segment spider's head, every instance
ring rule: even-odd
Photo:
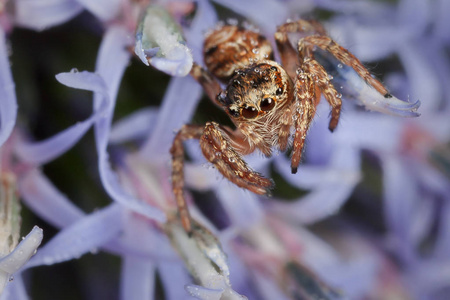
[[[289,102],[292,97],[292,84],[290,78],[282,67],[274,61],[267,60],[253,64],[246,68],[237,71],[234,77],[232,77],[225,91],[224,91],[217,96],[218,101],[222,104],[230,117],[235,121],[240,122],[253,121],[263,119],[273,119],[274,116],[283,111],[282,108]]]

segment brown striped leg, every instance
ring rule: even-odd
[[[329,130],[333,132],[336,127],[337,127],[339,120],[342,103],[341,99],[341,95],[336,90],[334,86],[331,82],[326,71],[318,62],[314,60],[309,58],[305,58],[303,63],[304,67],[313,77],[317,86],[320,90],[323,95],[330,105],[332,109],[331,110],[331,117],[329,125]]]
[[[298,67],[302,60],[301,58],[299,62],[297,49],[294,48],[289,40],[289,33],[303,33],[319,35],[326,35],[326,31],[321,24],[315,21],[297,20],[297,21],[286,23],[278,27],[275,35],[275,39],[278,51],[279,51],[282,64],[288,73],[291,78],[295,78],[297,76],[295,74]]]
[[[290,134],[290,130],[292,125],[292,121],[295,110],[295,107],[290,107],[286,108],[283,114],[280,118],[279,121],[281,125],[280,128],[278,135],[278,142],[280,151],[282,152],[286,151],[288,144]]]
[[[346,49],[341,46],[328,36],[316,35],[312,35],[304,38],[299,41],[299,51],[303,57],[312,57],[313,48],[318,47],[325,51],[330,53],[337,58],[340,62],[353,68],[362,79],[369,85],[373,87],[382,95],[386,98],[392,97],[388,91],[383,85],[383,84],[373,77],[370,73],[358,59],[351,53]]]
[[[203,88],[205,92],[212,102],[213,101],[216,105],[222,106],[223,104],[219,101],[217,97],[221,91],[220,85],[216,79],[206,70],[200,66],[198,64],[194,63],[192,68],[190,74]]]
[[[219,124],[212,122],[207,123],[200,141],[200,145],[203,153],[207,160],[214,164],[221,174],[230,181],[238,186],[246,189],[257,194],[270,194],[270,190],[273,186],[273,182],[269,179],[265,178],[260,174],[252,170],[245,162],[240,155],[231,144],[231,142],[237,142],[231,138],[229,131],[224,130]]]
[[[184,194],[184,147],[183,142],[189,139],[200,139],[204,130],[204,126],[194,125],[184,125],[176,135],[171,148],[170,151],[172,155],[172,187],[182,225],[186,232],[189,234],[191,233],[191,221]]]
[[[295,94],[296,100],[292,103],[292,108],[294,112],[294,117],[295,131],[293,143],[293,147],[291,161],[291,172],[295,174],[300,163],[302,153],[306,137],[307,132],[315,114],[315,110],[320,98],[320,91],[316,88],[314,75],[304,72],[299,72],[295,82]]]

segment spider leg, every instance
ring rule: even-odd
[[[200,141],[200,145],[203,153],[207,160],[214,164],[221,174],[230,181],[238,186],[246,189],[257,194],[270,194],[270,190],[273,186],[273,182],[269,179],[265,178],[260,174],[252,170],[245,162],[233,146],[239,139],[234,139],[233,134],[215,122],[209,122],[207,123]]]
[[[329,130],[333,132],[336,127],[337,127],[340,115],[341,107],[342,106],[341,95],[336,90],[334,86],[331,82],[325,69],[316,60],[309,58],[305,58],[303,62],[303,67],[307,72],[313,76],[315,84],[319,88],[321,92],[332,108],[331,111],[331,118],[329,124]],[[316,105],[319,104],[317,100]]]
[[[191,233],[191,221],[184,194],[184,149],[183,142],[189,139],[200,139],[204,131],[204,127],[197,125],[184,125],[179,131],[175,137],[170,151],[172,155],[172,187],[181,221],[183,227],[187,233]]]
[[[238,186],[246,189],[257,194],[270,194],[270,191],[273,187],[273,182],[254,171],[245,163],[238,151],[248,149],[248,144],[241,138],[239,134],[231,131],[213,122],[208,122],[205,126],[193,125],[184,125],[176,135],[170,151],[172,155],[172,187],[181,221],[183,227],[187,233],[191,233],[192,228],[190,215],[186,203],[184,195],[184,149],[183,142],[189,139],[199,139],[202,151],[206,159],[213,164],[225,178]]]
[[[374,78],[371,74],[357,58],[351,53],[329,37],[324,35],[313,35],[302,38],[299,42],[299,46],[298,50],[301,57],[309,57],[313,58],[313,51],[314,47],[318,47],[330,53],[337,58],[340,62],[353,68],[357,73],[366,83],[374,88],[382,95],[386,98],[392,97],[391,95],[381,82]]]
[[[190,74],[203,88],[205,92],[212,102],[219,106],[224,105],[219,101],[217,97],[221,91],[220,85],[216,79],[205,69],[198,65],[199,64],[194,63],[192,68]]]
[[[320,100],[320,91],[315,83],[315,77],[313,74],[305,72],[299,72],[295,81],[295,100],[292,104],[295,131],[293,143],[291,162],[291,172],[295,174],[300,163],[302,153],[306,137],[307,132],[314,116],[315,115],[316,107]]]
[[[285,68],[291,78],[296,78],[296,71],[299,65],[298,56],[299,54],[290,41],[288,34],[290,33],[294,33],[322,35],[327,35],[325,30],[320,23],[312,20],[311,21],[303,20],[297,20],[297,21],[285,23],[277,28],[277,32],[275,34],[275,39],[278,51],[279,51],[282,64]]]

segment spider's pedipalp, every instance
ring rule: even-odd
[[[295,174],[300,163],[302,153],[306,137],[307,132],[315,114],[315,109],[320,97],[320,91],[316,88],[314,76],[309,73],[301,72],[297,75],[295,83],[295,95],[296,99],[292,106],[294,110],[294,123],[295,131],[293,143],[293,147],[291,161],[291,172]]]
[[[230,181],[238,186],[249,190],[257,194],[270,194],[270,191],[273,187],[273,182],[269,179],[265,178],[260,174],[252,170],[245,162],[237,151],[232,147],[229,133],[221,128],[217,123],[212,122],[208,122],[200,141],[200,145],[203,153],[207,160],[214,164],[221,174]]]

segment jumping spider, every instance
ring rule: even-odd
[[[176,135],[171,149],[172,159],[172,178],[173,190],[183,226],[187,233],[191,233],[191,221],[183,193],[184,185],[183,165],[184,161],[184,151],[183,142],[189,139],[199,139],[203,154],[230,182],[257,194],[268,194],[273,186],[273,181],[252,170],[241,157],[258,149],[267,157],[271,156],[273,149],[286,150],[289,145],[291,126],[296,130],[293,134],[291,166],[292,173],[297,173],[307,132],[322,94],[331,106],[331,119],[329,123],[329,130],[333,131],[338,124],[341,108],[341,96],[336,90],[323,66],[315,58],[314,53],[315,47],[331,53],[341,63],[352,67],[363,80],[386,98],[392,97],[384,86],[376,80],[355,56],[328,37],[323,27],[315,21],[298,20],[286,23],[278,27],[274,37],[281,59],[281,65],[274,61],[272,48],[268,40],[256,32],[233,25],[224,25],[214,30],[206,36],[204,44],[204,58],[207,71],[195,63],[190,73],[204,89],[208,97],[225,111],[236,126],[234,130],[211,121],[203,125],[184,125]],[[292,33],[303,34],[295,50],[287,36]],[[227,85],[226,89],[222,90],[218,80]]]

